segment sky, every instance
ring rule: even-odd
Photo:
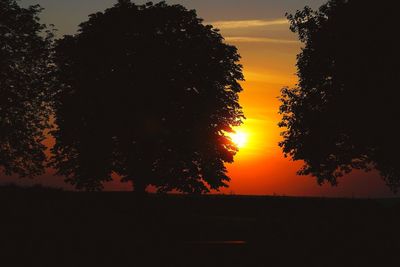
[[[296,172],[301,166],[302,162],[294,162],[284,157],[278,143],[281,139],[280,134],[282,130],[277,125],[280,120],[278,96],[282,87],[295,85],[297,81],[295,64],[297,55],[302,47],[296,35],[290,31],[285,16],[285,12],[292,13],[307,5],[316,9],[326,1],[319,0],[183,0],[181,1],[165,1],[172,4],[181,4],[190,9],[196,9],[199,17],[203,18],[205,22],[219,28],[227,43],[234,45],[238,48],[246,81],[242,83],[244,90],[239,97],[246,119],[244,123],[238,130],[247,136],[247,141],[237,154],[234,163],[227,165],[232,180],[229,187],[221,192],[227,194],[241,194],[303,196],[350,197],[387,197],[393,196],[377,173],[354,172],[340,179],[337,188],[329,185],[318,186],[312,177],[297,176]],[[39,4],[45,9],[42,14],[43,23],[54,24],[58,31],[57,35],[74,34],[80,22],[87,20],[87,15],[110,7],[117,1],[107,0],[20,0],[21,5]],[[63,177],[54,177],[51,171],[44,177],[30,182],[40,182],[57,186],[62,183]],[[107,190],[131,189],[126,185],[121,185],[117,180],[107,185]],[[135,1],[139,4],[146,1]]]

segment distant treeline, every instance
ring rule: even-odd
[[[31,186],[23,186],[11,183],[7,184],[0,184],[0,192],[61,192],[65,190],[61,188],[51,187],[50,187],[39,184],[35,184]]]

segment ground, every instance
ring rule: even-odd
[[[81,193],[42,189],[1,188],[0,193],[0,247],[0,266],[188,266],[320,266],[400,266],[398,255],[400,247],[400,199],[344,199],[232,196],[221,196],[151,195],[140,199],[130,192],[104,193]]]

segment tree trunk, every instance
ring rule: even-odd
[[[132,183],[133,185],[133,192],[138,196],[145,196],[147,192],[146,191],[147,184],[142,182],[143,181],[136,181]]]

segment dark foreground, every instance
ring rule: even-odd
[[[144,199],[138,199],[131,193],[77,193],[52,191],[0,190],[0,248],[0,266],[186,266],[319,266],[400,266],[400,200],[374,200],[262,197],[211,196],[198,197],[178,196],[149,196]]]

